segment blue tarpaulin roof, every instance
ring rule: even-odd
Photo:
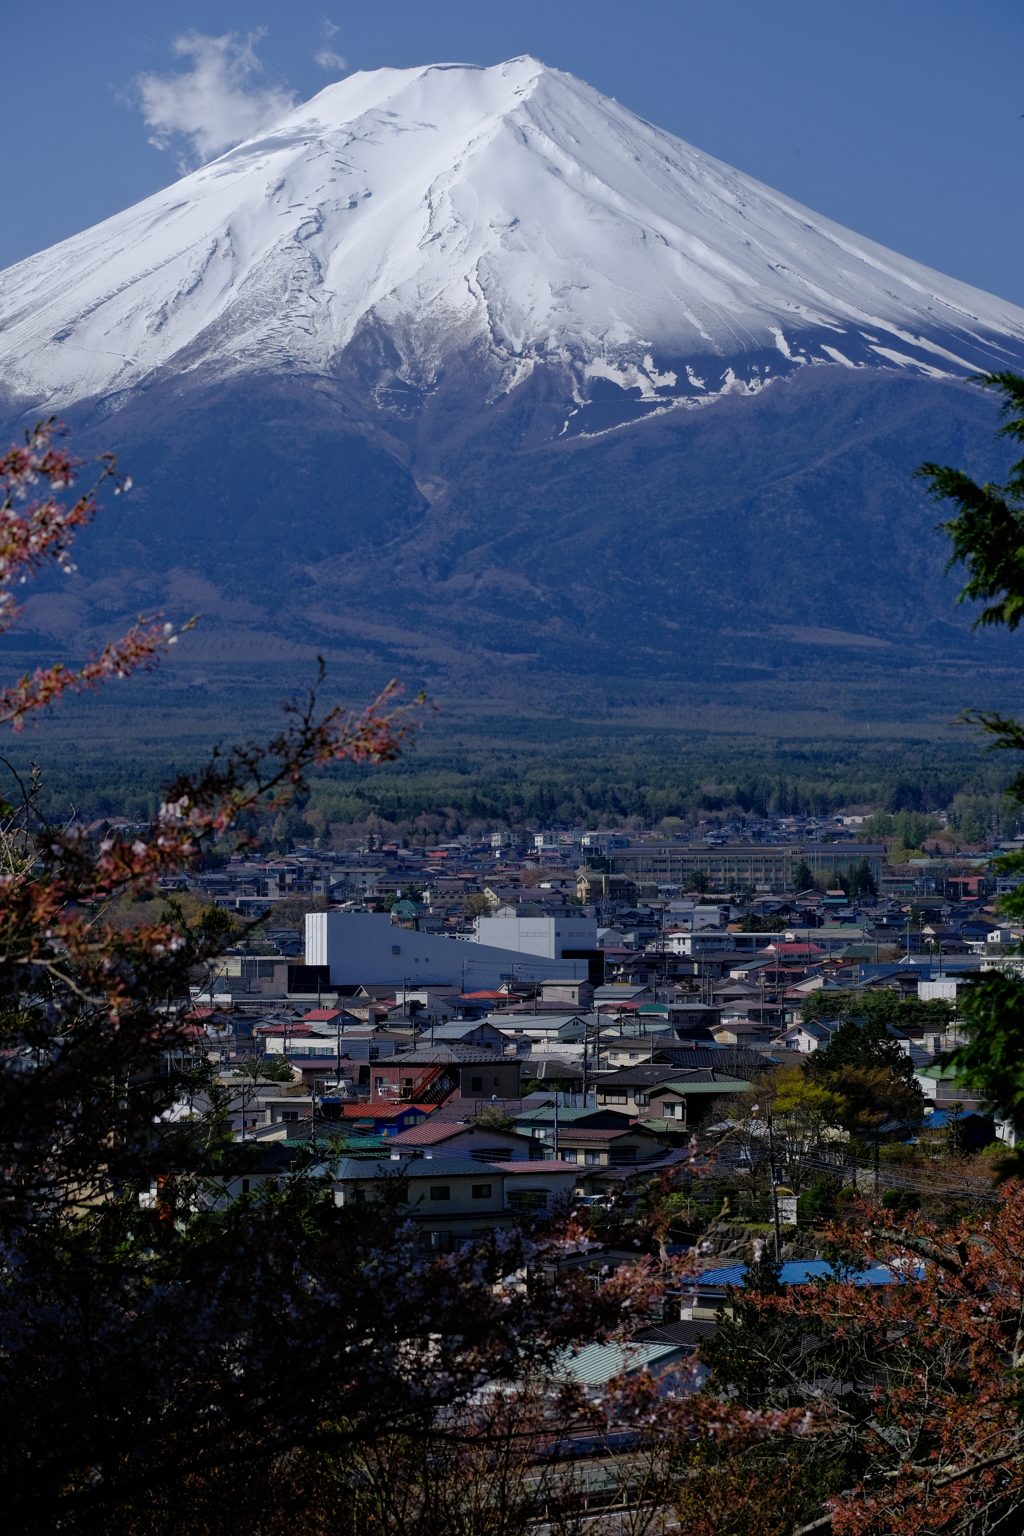
[[[805,1284],[817,1278],[833,1278],[834,1272],[831,1265],[823,1261],[791,1262],[781,1265],[780,1281],[784,1284]],[[745,1284],[746,1265],[733,1265],[719,1269],[706,1271],[695,1278],[694,1284],[699,1287],[710,1286],[718,1287],[733,1286],[741,1289]],[[873,1286],[896,1283],[898,1278],[889,1268],[878,1266],[852,1276],[856,1284]]]

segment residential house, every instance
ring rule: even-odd
[[[575,1192],[576,1167],[562,1162],[511,1161],[482,1164],[469,1157],[403,1157],[375,1162],[342,1158],[333,1170],[325,1166],[325,1176],[331,1176],[337,1205],[356,1206],[381,1197],[384,1179],[400,1181],[405,1214],[419,1227],[421,1249],[428,1252],[462,1247],[496,1229],[514,1224],[516,1217],[539,1214],[550,1208],[557,1196]]]
[[[468,1121],[450,1121],[433,1117],[395,1135],[391,1140],[391,1147],[408,1155],[420,1153],[426,1156],[464,1156],[486,1162],[543,1159],[544,1147],[537,1139],[520,1131],[478,1125]]]
[[[489,1049],[457,1044],[425,1046],[377,1061],[371,1071],[371,1101],[407,1100],[423,1104],[437,1104],[452,1098],[487,1101],[493,1098],[503,1099],[517,1096],[522,1088],[519,1060],[500,1057]]]
[[[658,1157],[664,1152],[664,1146],[656,1134],[638,1124],[627,1125],[619,1130],[571,1123],[564,1127],[559,1122],[556,1147],[552,1131],[552,1148],[563,1162],[595,1167],[637,1165]]]
[[[674,1126],[693,1126],[705,1119],[715,1100],[743,1091],[750,1086],[750,1081],[730,1071],[701,1068],[682,1073],[677,1066],[650,1064],[603,1076],[597,1083],[597,1100],[599,1105],[621,1108],[621,1112],[636,1118],[641,1124],[655,1120],[671,1121]]]
[[[716,1043],[731,1046],[768,1046],[776,1036],[782,1010],[776,1007],[762,1010],[768,1017],[763,1021],[759,1018],[751,1018],[744,1014],[737,1016],[723,1016],[722,1021],[712,1029],[711,1034]]]
[[[656,1001],[654,988],[647,984],[615,983],[607,983],[595,989],[594,996],[594,1005],[600,1009],[607,1005],[633,1004],[638,1006],[642,1003],[652,1003]]]
[[[652,1061],[655,1053],[662,1045],[675,1043],[677,1037],[671,1032],[646,1035],[602,1035],[595,1045],[600,1051],[600,1062],[602,1067],[619,1068]]]
[[[649,1109],[651,1088],[679,1075],[679,1068],[668,1063],[656,1064],[648,1061],[629,1066],[617,1071],[604,1074],[594,1083],[598,1107],[612,1108],[618,1113],[635,1120]]]
[[[653,1086],[649,1092],[650,1106],[646,1114],[642,1115],[640,1123],[675,1130],[690,1129],[702,1123],[712,1111],[716,1111],[722,1098],[748,1090],[752,1086],[748,1080],[710,1071],[698,1072]]]
[[[530,1136],[549,1149],[553,1143],[556,1120],[560,1135],[563,1128],[577,1126],[606,1130],[629,1128],[635,1117],[627,1113],[600,1106],[558,1107],[549,1099],[546,1103],[525,1108],[515,1116],[515,1129]]]
[[[811,1020],[792,1024],[777,1036],[777,1042],[782,1048],[806,1054],[828,1045],[836,1027],[836,1022],[830,1021]]]
[[[589,1011],[593,1008],[595,988],[589,980],[581,980],[568,982],[555,980],[542,982],[541,1000],[546,1003],[556,1003],[568,1008]]]
[[[416,1103],[371,1101],[364,1100],[356,1102],[338,1102],[338,1116],[351,1131],[391,1138],[410,1128],[418,1126],[431,1114],[431,1106]],[[330,1099],[324,1101],[324,1110],[329,1111],[332,1107]]]
[[[447,1023],[427,1026],[417,1043],[418,1048],[457,1044],[503,1055],[510,1043],[507,1034],[485,1020],[455,1020]]]
[[[731,1316],[731,1310],[727,1305],[729,1289],[743,1289],[746,1282],[746,1267],[743,1263],[704,1271],[693,1280],[684,1282],[680,1311],[683,1320],[715,1321],[722,1311]],[[797,1261],[782,1264],[779,1278],[782,1285],[804,1285],[833,1274],[831,1265],[824,1261]],[[882,1266],[875,1266],[852,1276],[854,1285],[871,1287],[899,1283],[900,1275]]]
[[[588,1028],[597,1024],[597,1014],[552,1012],[536,1012],[527,1005],[514,1006],[508,1009],[488,1014],[486,1022],[501,1030],[508,1040],[529,1040],[538,1044],[559,1047],[565,1044],[583,1042]]]

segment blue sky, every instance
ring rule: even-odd
[[[580,76],[650,120],[857,231],[943,271],[1024,305],[1024,74],[1024,7],[1019,0],[684,0],[631,5],[620,0],[521,0],[501,4],[446,0],[383,0],[357,5],[307,0],[174,0],[55,0],[44,9],[7,6],[3,24],[4,100],[2,155],[5,196],[0,232],[0,268],[89,225],[176,179],[177,167],[291,95],[302,100],[349,70],[453,60],[490,64],[526,52]],[[174,52],[176,41],[192,32],[185,51]]]

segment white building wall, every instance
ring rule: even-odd
[[[447,985],[470,991],[493,990],[509,979],[537,982],[556,979],[576,980],[587,979],[588,962],[556,960],[546,957],[531,959],[528,952],[421,933],[392,924],[389,914],[331,912],[306,914],[306,965],[328,965],[333,985]],[[566,941],[568,947],[589,947],[582,944]]]
[[[560,958],[565,949],[598,949],[596,920],[582,915],[578,917],[564,918],[537,916],[521,916],[481,917],[477,919],[475,938],[477,944],[555,959]],[[542,979],[557,979],[553,971],[551,977]]]
[[[956,1003],[958,982],[955,978],[944,978],[928,981],[920,980],[917,985],[918,998],[922,1001],[941,1000]]]

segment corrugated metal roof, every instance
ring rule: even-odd
[[[577,1356],[563,1361],[559,1368],[559,1374],[587,1384],[601,1384],[625,1370],[629,1375],[650,1368],[663,1367],[683,1358],[684,1352],[679,1344],[638,1342],[626,1346],[615,1344],[594,1344],[583,1349]]]
[[[395,1103],[382,1101],[370,1103],[342,1103],[342,1116],[347,1119],[394,1119],[406,1113],[428,1115],[431,1107],[405,1101]]]

